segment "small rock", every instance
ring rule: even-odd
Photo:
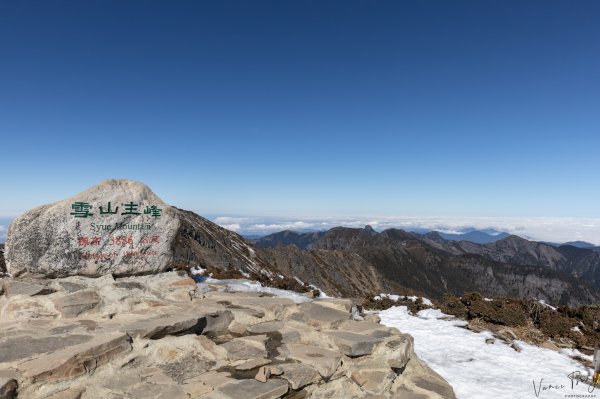
[[[495,340],[494,338],[486,338],[485,341],[486,344],[494,344]]]
[[[557,352],[560,351],[560,348],[553,342],[549,340],[548,340],[544,342],[540,344],[539,343],[539,347],[546,349],[552,350]]]
[[[269,370],[271,375],[278,376],[282,375],[283,373],[283,371],[281,367],[277,366],[268,366]]]
[[[381,319],[379,315],[371,313],[372,314],[367,314],[364,318],[365,321],[375,323],[380,323]]]
[[[255,377],[255,378],[257,381],[265,383],[269,379],[270,375],[270,369],[266,367],[262,366],[264,367],[260,367]]]
[[[522,351],[522,349],[517,343],[513,341],[510,346],[510,347],[514,349],[515,351],[520,352]]]
[[[236,321],[234,321],[229,325],[228,330],[231,334],[240,336],[246,334],[247,330],[247,326],[243,324]]]
[[[469,323],[466,327],[468,329],[476,333],[480,333],[487,330],[485,328],[476,324]]]

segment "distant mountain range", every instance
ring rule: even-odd
[[[581,248],[571,245],[558,246],[532,241],[513,235],[472,232],[458,235],[450,234],[451,238],[467,237],[488,242],[447,239],[443,233],[431,232],[422,234],[395,229],[385,230],[379,233],[368,226],[362,229],[338,227],[324,232],[304,233],[285,231],[268,235],[254,242],[263,258],[287,275],[292,275],[320,287],[329,293],[346,296],[362,296],[369,292],[405,292],[413,290],[438,299],[445,293],[461,294],[466,291],[478,291],[491,296],[535,297],[556,305],[563,304],[573,306],[600,302],[600,254],[592,248]]]
[[[321,235],[326,232],[307,232],[286,230],[281,232],[265,235],[244,235],[244,238],[254,243],[259,247],[270,247],[278,245],[287,245],[289,244],[296,245],[301,249],[307,249],[306,244],[311,240],[307,237],[311,237],[315,234]],[[458,232],[452,233],[433,230],[446,240],[451,241],[467,241],[480,244],[491,243],[508,237],[511,234],[491,229],[482,229],[480,230],[468,228]],[[582,241],[570,241],[572,242],[560,243],[543,242],[553,246],[569,245],[581,248],[595,249],[600,252],[600,247],[590,243]],[[431,230],[421,229],[409,230],[409,232],[424,235],[433,231]],[[304,239],[305,244],[301,243]]]
[[[378,232],[370,226],[359,228],[336,227],[323,232],[305,232],[283,231],[252,240],[248,240],[190,212],[182,239],[189,241],[188,251],[177,254],[174,264],[177,268],[185,268],[192,264],[202,267],[233,268],[267,278],[276,279],[283,275],[282,281],[292,281],[296,278],[320,288],[330,295],[361,298],[380,293],[420,293],[432,298],[440,298],[447,293],[459,295],[469,291],[477,291],[489,296],[536,297],[554,305],[564,304],[571,306],[600,303],[600,255],[598,248],[583,242],[573,242],[568,245],[537,242],[495,231],[473,230],[458,233],[440,232],[410,232],[393,228]]]

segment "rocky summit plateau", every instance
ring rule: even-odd
[[[167,205],[141,183],[124,180],[108,180],[72,198],[31,210],[18,218],[10,226],[5,249],[6,271],[0,279],[0,399],[213,398],[271,399],[276,398],[455,398],[452,386],[417,358],[412,337],[394,328],[384,327],[375,314],[361,314],[357,302],[350,298],[322,298],[310,290],[305,294],[279,290],[263,292],[241,288],[252,286],[249,281],[196,278],[191,271],[208,270],[232,272],[260,279],[266,285],[295,277],[271,262],[239,235],[222,228],[193,213]]]

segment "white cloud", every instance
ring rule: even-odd
[[[232,223],[234,224],[220,224],[220,226],[232,231],[239,232],[241,229],[241,225],[237,223]]]
[[[355,227],[363,227],[368,224],[379,231],[389,228],[398,228],[408,230],[424,229],[451,232],[459,232],[464,229],[470,228],[483,229],[493,229],[506,232],[539,241],[562,242],[581,240],[600,245],[600,219],[544,217],[528,218],[458,217],[383,217],[375,218],[371,217],[313,218],[291,218],[251,217],[235,218],[224,216],[213,219],[216,223],[243,234],[265,234],[285,230],[308,231],[326,230],[336,226]]]

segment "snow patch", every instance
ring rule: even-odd
[[[208,278],[203,282],[218,285],[223,285],[226,290],[236,292],[262,292],[271,294],[278,297],[291,299],[293,301],[297,304],[310,301],[311,299],[301,294],[291,291],[269,287],[265,287],[260,284],[262,283],[244,280],[221,280],[210,278]]]
[[[201,276],[205,274],[206,270],[198,266],[195,266],[191,268],[190,271],[192,275]]]
[[[556,311],[557,309],[557,308],[550,305],[545,302],[545,300],[541,299],[537,301],[539,302],[539,303],[544,306],[551,309]]]
[[[531,345],[521,341],[515,341],[522,350],[518,353],[508,345],[499,341],[493,344],[486,344],[485,339],[493,337],[490,332],[476,333],[461,327],[465,322],[431,309],[421,311],[415,316],[411,315],[405,305],[391,308],[380,312],[381,323],[389,327],[394,327],[413,336],[417,355],[435,371],[447,380],[453,388],[458,399],[494,399],[536,398],[535,386],[539,393],[539,398],[563,398],[569,395],[588,395],[588,385],[581,383],[572,385],[568,375],[575,372],[581,373],[581,378],[591,377],[593,372],[569,356],[581,355],[576,350],[556,352]],[[543,389],[548,384],[565,386],[554,390]],[[540,380],[543,387],[540,391]]]
[[[383,299],[383,298],[387,298],[396,302],[397,302],[401,299],[411,300],[414,303],[420,298],[416,296],[404,296],[392,294],[386,294],[382,293],[379,295],[377,295],[373,297],[373,299],[379,301]],[[421,300],[424,305],[428,306],[433,307],[433,305],[432,301],[427,298],[421,297]]]

